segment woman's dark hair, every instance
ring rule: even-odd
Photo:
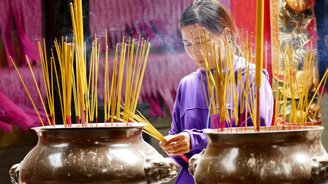
[[[236,30],[235,24],[233,19],[229,11],[222,5],[216,0],[195,0],[183,13],[180,19],[179,27],[180,29],[186,26],[198,24],[198,25],[207,29],[214,33],[221,34],[225,28],[229,28],[231,33],[232,39],[234,39]]]

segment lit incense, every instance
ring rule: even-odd
[[[256,122],[253,122],[256,127],[257,131],[259,131],[260,127],[260,90],[261,82],[263,53],[263,43],[264,23],[264,0],[256,0],[256,77],[255,75],[256,81]]]

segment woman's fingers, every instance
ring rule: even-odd
[[[166,140],[166,144],[171,144],[173,142],[177,142],[183,139],[184,139],[184,135],[180,134],[179,134],[172,136],[168,139]]]
[[[163,145],[162,144],[162,148],[165,150],[169,150],[168,151],[176,149],[176,148],[179,143],[177,142],[171,142],[171,143]]]
[[[187,140],[181,140],[183,141],[176,142],[172,142],[165,147],[163,147],[163,150],[167,152],[169,154],[174,155],[178,155],[183,154],[187,152],[189,152],[189,144],[185,141]]]
[[[183,132],[177,135],[173,135],[165,137],[166,138],[166,142],[160,142],[160,147],[166,152],[171,155],[180,155],[186,153],[190,151],[190,138],[188,133],[187,132]]]
[[[160,142],[160,147],[165,148],[172,148],[170,147],[175,146],[176,143],[174,142],[178,142],[182,140],[184,138],[182,137],[178,134],[179,135],[167,136],[165,137],[166,141],[164,142]]]

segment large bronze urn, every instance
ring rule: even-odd
[[[206,130],[205,132],[209,140],[207,148],[201,154],[195,155],[190,159],[189,170],[194,177],[197,184],[211,184],[226,183],[224,184],[261,183],[269,184],[288,183],[298,184],[305,183],[328,183],[327,154],[321,143],[321,134],[324,127],[315,126],[317,127],[289,128],[281,128],[277,127],[269,128],[263,128],[258,132],[251,128],[227,128],[223,131],[219,130]]]
[[[55,184],[75,184],[89,183],[100,184],[118,184],[127,183],[132,184],[155,183],[160,183],[167,182],[176,176],[176,172],[174,163],[171,159],[162,157],[157,151],[143,140],[142,135],[142,130],[145,124],[137,123],[105,123],[100,123],[96,124],[90,124],[84,127],[78,124],[66,129],[62,125],[34,128],[38,136],[38,143],[26,156],[20,164],[17,164],[11,168],[10,173],[12,177],[12,183]]]

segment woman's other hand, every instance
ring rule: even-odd
[[[190,137],[189,133],[186,132],[182,132],[176,135],[169,135],[165,137],[166,141],[167,142],[160,142],[160,147],[166,152],[170,155],[175,156],[181,155],[186,153],[190,152]]]

